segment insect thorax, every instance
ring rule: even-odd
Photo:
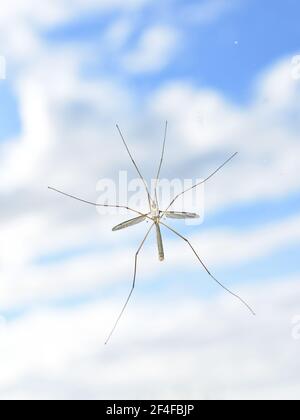
[[[159,213],[160,213],[158,208],[154,200],[151,200],[151,216],[154,220],[155,219],[159,218]]]

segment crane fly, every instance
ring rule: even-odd
[[[122,133],[119,126],[116,126],[123,143],[130,158],[144,186],[147,196],[149,208],[149,212],[144,214],[139,211],[124,205],[108,204],[100,204],[85,200],[51,187],[47,187],[51,190],[80,202],[98,207],[102,207],[124,209],[136,214],[135,217],[119,224],[111,230],[118,231],[141,223],[145,221],[151,221],[151,225],[146,233],[135,254],[134,261],[134,267],[132,285],[129,294],[115,323],[109,334],[105,344],[109,342],[118,325],[118,324],[124,313],[135,289],[137,272],[138,257],[145,243],[151,232],[155,229],[159,261],[164,261],[165,257],[162,237],[160,227],[163,226],[185,242],[189,247],[199,262],[210,277],[227,292],[237,299],[255,316],[255,313],[248,303],[238,295],[234,293],[218,280],[210,271],[202,260],[189,240],[163,221],[165,218],[172,219],[193,219],[201,217],[194,213],[174,211],[170,209],[179,198],[189,191],[207,182],[234,158],[236,157],[237,153],[235,153],[206,178],[175,196],[164,211],[159,208],[157,189],[164,157],[168,126],[168,121],[165,125],[163,144],[159,166],[155,180],[154,197],[151,196],[148,186],[141,172],[134,159]]]

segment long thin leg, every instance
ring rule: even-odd
[[[166,140],[167,136],[168,125],[168,121],[166,121],[165,126],[164,138],[162,150],[160,162],[158,170],[156,177],[155,184],[155,196],[157,208],[159,208],[159,206],[157,194],[157,186],[159,179],[161,170],[164,157]]]
[[[104,345],[108,344],[108,343],[114,332],[126,308],[129,302],[134,290],[136,281],[137,266],[138,258],[140,252],[144,244],[155,224],[156,223],[153,223],[143,240],[137,251],[135,255],[134,269],[134,273],[132,286],[130,292],[126,301],[111,331]]]
[[[236,156],[237,156],[238,152],[237,152],[234,154],[228,159],[211,174],[205,179],[202,181],[185,190],[176,196],[170,203],[162,215],[162,217],[163,217],[165,213],[174,203],[177,199],[187,192],[203,184],[213,177],[216,173],[217,173],[227,164]]]
[[[66,193],[54,188],[50,187],[47,188],[49,189],[60,194],[86,204],[92,205],[98,207],[116,208],[125,209],[133,212],[142,216],[145,214],[133,209],[126,206],[115,205],[103,204],[99,204],[82,199],[72,195]]]
[[[120,129],[119,125],[116,125],[118,131],[125,147],[130,158],[133,164],[143,183],[145,187],[148,198],[149,206],[151,212],[151,197],[147,184],[138,167],[131,153],[123,135]]]
[[[252,308],[250,307],[248,303],[244,301],[241,297],[234,293],[226,287],[219,281],[214,277],[205,265],[192,245],[189,240],[176,231],[175,230],[164,223],[160,222],[161,224],[178,236],[186,242],[190,247],[197,258],[198,260],[212,279],[218,284],[226,291],[236,298],[245,305],[254,316],[256,315]]]

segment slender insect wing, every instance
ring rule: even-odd
[[[116,226],[112,229],[112,231],[116,231],[124,229],[128,227],[133,226],[142,222],[146,220],[147,216],[148,215],[143,215],[129,220],[122,223]]]
[[[194,213],[184,212],[168,211],[164,214],[167,218],[174,219],[195,219],[200,217],[198,214]]]

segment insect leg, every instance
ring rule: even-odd
[[[107,345],[114,332],[126,308],[129,302],[134,290],[136,281],[137,267],[138,257],[141,250],[153,227],[154,227],[154,223],[153,223],[143,240],[137,251],[135,255],[134,270],[133,281],[131,289],[127,299],[122,309],[120,314],[117,319],[105,343]]]
[[[236,298],[248,308],[251,313],[255,316],[256,314],[246,301],[245,301],[238,295],[234,293],[230,290],[214,277],[203,262],[198,254],[188,239],[183,236],[172,228],[167,225],[164,223],[160,222],[161,224],[185,241],[189,246],[192,250],[198,260],[209,275],[214,281],[226,291]]]
[[[205,183],[209,180],[216,174],[226,165],[236,156],[237,156],[238,153],[236,152],[220,166],[211,174],[205,179],[202,181],[183,191],[176,196],[172,200],[164,212],[163,212],[161,217],[164,217],[165,214],[170,207],[174,204],[177,199],[187,192]]]

